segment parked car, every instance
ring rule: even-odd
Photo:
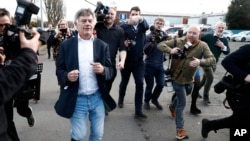
[[[240,41],[241,42],[250,41],[250,31],[244,31],[240,32],[238,34],[234,34],[231,38],[232,41]]]
[[[223,32],[223,36],[227,38],[228,40],[229,42],[231,38],[232,38],[233,34],[234,33],[230,30],[226,30]]]
[[[178,31],[179,30],[183,28],[181,27],[169,27],[165,30],[166,34],[169,34],[167,35],[172,37],[172,38],[176,36],[176,34]]]

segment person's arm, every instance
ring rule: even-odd
[[[12,62],[10,65],[5,67],[0,73],[0,104],[4,104],[16,93],[36,70],[37,69],[37,65],[36,61],[37,57],[36,53],[40,44],[38,38],[39,40],[39,33],[35,31],[33,31],[33,35],[34,35],[32,39],[28,40],[25,38],[24,33],[19,33],[21,45],[21,49],[19,54],[18,55]]]

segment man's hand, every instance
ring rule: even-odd
[[[96,62],[92,62],[94,63],[91,63],[94,73],[99,74],[104,74],[104,70],[105,72],[104,68],[101,63]]]
[[[69,81],[72,82],[76,82],[78,80],[79,74],[79,70],[73,70],[71,71],[67,74],[67,76]]]
[[[120,61],[117,65],[117,69],[121,70],[124,69],[124,62],[122,62]]]
[[[190,61],[189,65],[192,67],[196,68],[196,67],[200,66],[200,61],[197,57],[196,59],[194,56],[192,61]]]
[[[223,42],[218,39],[215,44],[217,46],[221,48],[225,47],[224,46]]]
[[[245,78],[244,80],[248,83],[250,83],[250,74],[248,74]]]
[[[5,60],[6,57],[4,53],[4,48],[2,47],[0,47],[0,64],[3,64]]]
[[[21,31],[20,30],[19,35],[21,46],[21,48],[29,48],[33,50],[35,52],[37,52],[39,47],[41,44],[41,42],[39,40],[40,34],[35,30],[31,30],[31,33],[33,37],[32,39],[27,39],[24,34],[25,33]]]

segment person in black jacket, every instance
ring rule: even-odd
[[[11,141],[7,133],[7,128],[8,126],[4,108],[4,104],[10,100],[23,86],[23,85],[37,69],[37,62],[36,64],[37,57],[36,53],[40,45],[39,38],[39,33],[33,30],[32,35],[33,33],[33,38],[29,40],[25,39],[24,33],[19,33],[21,44],[21,49],[19,53],[15,59],[13,60],[11,64],[0,71],[0,124],[0,140],[3,141]],[[3,55],[0,55],[0,58],[3,59]]]
[[[131,8],[128,23],[123,24],[120,26],[124,29],[125,35],[125,45],[127,48],[127,54],[125,62],[124,68],[121,72],[121,81],[119,87],[119,91],[118,106],[119,108],[123,108],[124,104],[124,99],[126,92],[127,87],[130,77],[130,76],[132,72],[134,78],[135,84],[135,117],[142,118],[146,119],[147,117],[142,111],[143,96],[144,74],[143,49],[145,42],[146,36],[146,32],[149,28],[149,26],[146,20],[141,16],[141,12],[139,7],[136,6]]]
[[[51,29],[53,28],[52,25],[53,24],[48,24],[48,28],[47,32],[49,33],[49,37],[47,41],[47,47],[48,55],[48,59],[50,59],[51,55],[51,47],[53,43],[53,39],[55,34],[55,30]]]
[[[225,69],[227,71],[233,76],[233,79],[232,84],[236,83],[236,88],[231,90],[229,89],[227,90],[226,95],[227,101],[233,112],[234,113],[230,116],[225,118],[212,120],[204,119],[202,121],[202,130],[201,132],[203,137],[206,138],[208,137],[208,133],[213,130],[215,131],[221,129],[226,128],[230,128],[230,132],[235,132],[235,129],[250,129],[250,103],[249,105],[250,97],[249,93],[250,89],[250,56],[249,58],[250,50],[250,44],[246,44],[234,52],[225,57],[222,61],[222,65]],[[220,88],[222,88],[222,85],[220,85]]]

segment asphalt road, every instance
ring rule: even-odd
[[[170,102],[171,94],[167,92],[165,87],[159,99],[164,108],[162,111],[157,110],[153,105],[151,110],[143,110],[149,119],[142,121],[134,118],[134,99],[135,87],[133,77],[131,77],[127,90],[125,100],[125,104],[123,109],[118,108],[111,112],[105,119],[105,131],[103,141],[175,141],[175,121],[170,116],[167,106]],[[51,59],[47,59],[46,50],[40,50],[40,61],[44,63],[44,66],[42,74],[41,89],[41,100],[36,104],[30,101],[30,106],[33,108],[33,112],[36,119],[35,127],[29,127],[26,119],[15,113],[15,121],[19,136],[22,141],[70,141],[69,131],[70,129],[69,120],[59,117],[55,112],[53,107],[59,95],[59,87],[57,84],[55,73],[55,62]],[[201,122],[202,118],[214,119],[229,116],[232,112],[223,107],[222,102],[225,96],[224,94],[215,94],[211,88],[211,100],[212,104],[208,106],[203,105],[202,99],[197,99],[198,107],[202,110],[202,114],[195,116],[189,113],[191,97],[187,96],[187,103],[185,113],[185,128],[189,136],[189,141],[213,141],[217,140],[222,141],[229,141],[229,130],[227,129],[220,130],[216,133],[210,131],[208,139],[203,139],[201,135]],[[118,93],[120,78],[120,74],[119,72],[112,88],[111,94],[116,101],[118,98]],[[218,82],[223,75],[225,71],[221,66],[219,61],[215,76],[214,83]],[[247,43],[240,43],[230,42],[230,47],[232,51],[236,49],[241,45]],[[222,55],[220,59],[221,60],[225,57]],[[83,140],[87,141],[87,139]]]

